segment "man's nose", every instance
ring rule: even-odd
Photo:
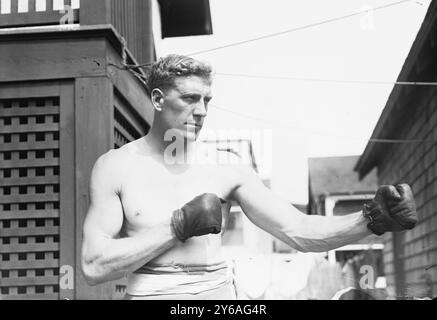
[[[207,107],[204,101],[200,100],[199,103],[197,103],[193,113],[195,116],[204,117],[207,115]]]

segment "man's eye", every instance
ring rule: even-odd
[[[194,102],[198,100],[196,96],[186,96],[185,99],[186,100],[190,102]]]

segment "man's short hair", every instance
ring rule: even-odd
[[[182,55],[170,54],[153,63],[148,73],[147,85],[150,91],[156,88],[163,90],[173,87],[175,79],[181,77],[198,76],[207,79],[208,81],[212,81],[212,67],[207,63]]]

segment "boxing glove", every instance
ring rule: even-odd
[[[395,187],[390,185],[387,185],[379,187],[374,198],[369,204],[365,204],[363,210],[363,216],[369,220],[367,228],[377,235],[381,235],[388,231],[391,232],[396,232],[414,228],[418,221],[414,197],[411,189],[408,184],[400,184]]]
[[[221,211],[222,200],[214,194],[206,193],[196,197],[181,208],[173,212],[171,224],[174,233],[179,240],[183,242],[189,238],[195,236],[200,236],[208,234],[217,234],[221,232],[222,222],[222,209]]]

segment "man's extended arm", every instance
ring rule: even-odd
[[[297,250],[304,252],[322,252],[337,248],[353,242],[371,234],[367,227],[369,220],[364,217],[362,212],[341,216],[330,217],[314,215],[305,215],[291,205],[285,200],[277,196],[262,184],[258,177],[247,168],[239,168],[237,174],[239,181],[233,193],[233,197],[239,204],[249,219],[258,226]],[[394,193],[392,200],[397,203],[399,195],[394,187],[389,190],[385,188],[387,198],[391,196],[390,192]],[[377,220],[383,225],[387,225],[386,221],[392,218],[379,214]]]

